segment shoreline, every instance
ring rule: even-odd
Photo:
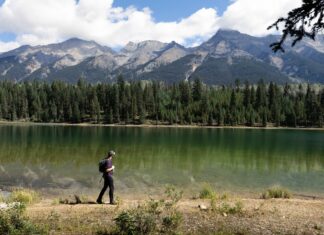
[[[231,235],[238,234],[323,234],[324,230],[324,224],[322,219],[324,216],[324,200],[290,199],[256,199],[231,197],[224,199],[217,199],[215,207],[225,209],[224,205],[233,206],[239,202],[242,206],[242,210],[237,213],[223,212],[220,210],[212,211],[210,199],[192,199],[184,198],[179,201],[176,208],[182,215],[182,219],[180,227],[180,232],[184,234],[227,234]],[[120,202],[117,206],[92,204],[78,204],[74,205],[56,204],[51,200],[45,199],[33,205],[27,206],[27,214],[35,224],[51,227],[51,234],[98,234],[98,230],[112,229],[115,225],[114,219],[121,213],[130,209],[138,208],[138,206],[149,200],[124,199],[122,197]],[[203,207],[207,209],[200,209]]]
[[[320,128],[314,127],[280,127],[270,126],[264,127],[252,126],[254,127],[246,126],[215,126],[193,125],[181,125],[175,124],[171,125],[163,124],[111,124],[79,123],[43,123],[39,122],[21,121],[6,121],[0,120],[0,126],[55,126],[87,127],[114,127],[137,128],[158,128],[191,129],[236,129],[259,130],[293,130],[316,131],[324,131],[324,127]]]
[[[175,211],[181,215],[177,231],[181,234],[213,234],[218,235],[255,234],[294,234],[298,235],[313,234],[324,234],[324,198],[301,198],[294,194],[292,198],[274,198],[262,199],[259,197],[251,197],[242,195],[230,194],[221,194],[221,192],[214,192],[216,194],[210,198],[203,199],[196,197],[181,196],[174,206]],[[158,205],[151,202],[165,202],[170,201],[170,197],[166,194],[152,195],[146,195],[144,192],[140,198],[116,195],[116,205],[107,205],[108,195],[105,195],[104,205],[95,203],[96,195],[77,195],[80,200],[78,203],[73,194],[68,197],[57,197],[53,198],[41,194],[30,204],[26,204],[26,218],[33,224],[41,228],[47,229],[47,234],[83,234],[87,235],[104,234],[102,235],[112,234],[116,225],[115,219],[122,214],[135,210],[137,211],[145,205]],[[168,209],[160,207],[157,213],[168,213]],[[148,214],[140,214],[144,220]]]

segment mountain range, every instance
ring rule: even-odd
[[[169,83],[200,78],[205,84],[232,84],[238,79],[242,81],[248,80],[252,84],[261,79],[267,82],[285,83],[296,82],[324,83],[324,35],[317,36],[316,41],[306,40],[299,42],[294,47],[290,46],[291,41],[287,42],[285,53],[271,51],[270,44],[278,40],[279,36],[271,35],[263,37],[255,37],[232,30],[219,30],[212,38],[198,46],[187,48],[175,42],[167,43],[152,40],[136,43],[130,42],[118,52],[108,47],[100,45],[93,41],[87,41],[75,38],[60,43],[41,46],[25,46],[0,54],[0,80],[12,80],[17,82],[35,80],[49,81],[60,80],[75,84],[80,78],[90,83],[107,82],[114,82],[117,76],[121,74],[128,80],[160,80]]]

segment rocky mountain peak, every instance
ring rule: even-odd
[[[162,49],[166,44],[158,41],[152,40],[148,40],[146,41],[140,42],[138,43],[130,42],[120,51],[123,53],[133,53],[137,51],[157,51]]]
[[[94,41],[88,41],[77,38],[72,38],[63,42],[39,46],[24,46],[8,52],[0,54],[0,79],[19,81],[37,79],[42,78],[51,81],[58,79],[73,82],[82,77],[91,82],[109,82],[119,74],[123,74],[126,79],[154,79],[173,82],[196,76],[201,77],[205,83],[218,84],[232,83],[236,78],[245,79],[254,82],[262,77],[266,81],[288,82],[291,80],[320,82],[324,83],[324,38],[321,34],[315,41],[307,40],[302,41],[292,48],[288,44],[286,53],[273,54],[269,46],[273,42],[277,40],[279,36],[271,35],[264,37],[255,37],[233,30],[221,29],[211,38],[197,47],[187,48],[175,42],[165,43],[153,40],[149,40],[141,42],[129,42],[118,54],[108,47],[100,45]]]

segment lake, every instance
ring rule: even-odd
[[[129,195],[156,193],[160,191],[168,184],[172,184],[182,188],[188,192],[197,192],[205,182],[209,183],[219,191],[225,191],[241,193],[257,193],[273,185],[280,185],[287,188],[296,193],[324,195],[324,131],[294,130],[230,129],[170,128],[105,127],[55,126],[27,125],[1,125],[0,130],[0,188],[15,186],[30,187],[51,194],[71,193],[86,194],[96,194],[101,186],[98,168],[98,161],[103,158],[106,152],[111,149],[115,150],[118,155],[114,161],[116,168],[114,175],[117,192]]]

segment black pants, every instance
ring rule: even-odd
[[[113,177],[110,175],[105,175],[103,176],[104,180],[104,185],[98,197],[97,202],[102,202],[102,198],[104,194],[108,187],[109,187],[109,195],[110,203],[113,203],[114,201],[114,186]]]

